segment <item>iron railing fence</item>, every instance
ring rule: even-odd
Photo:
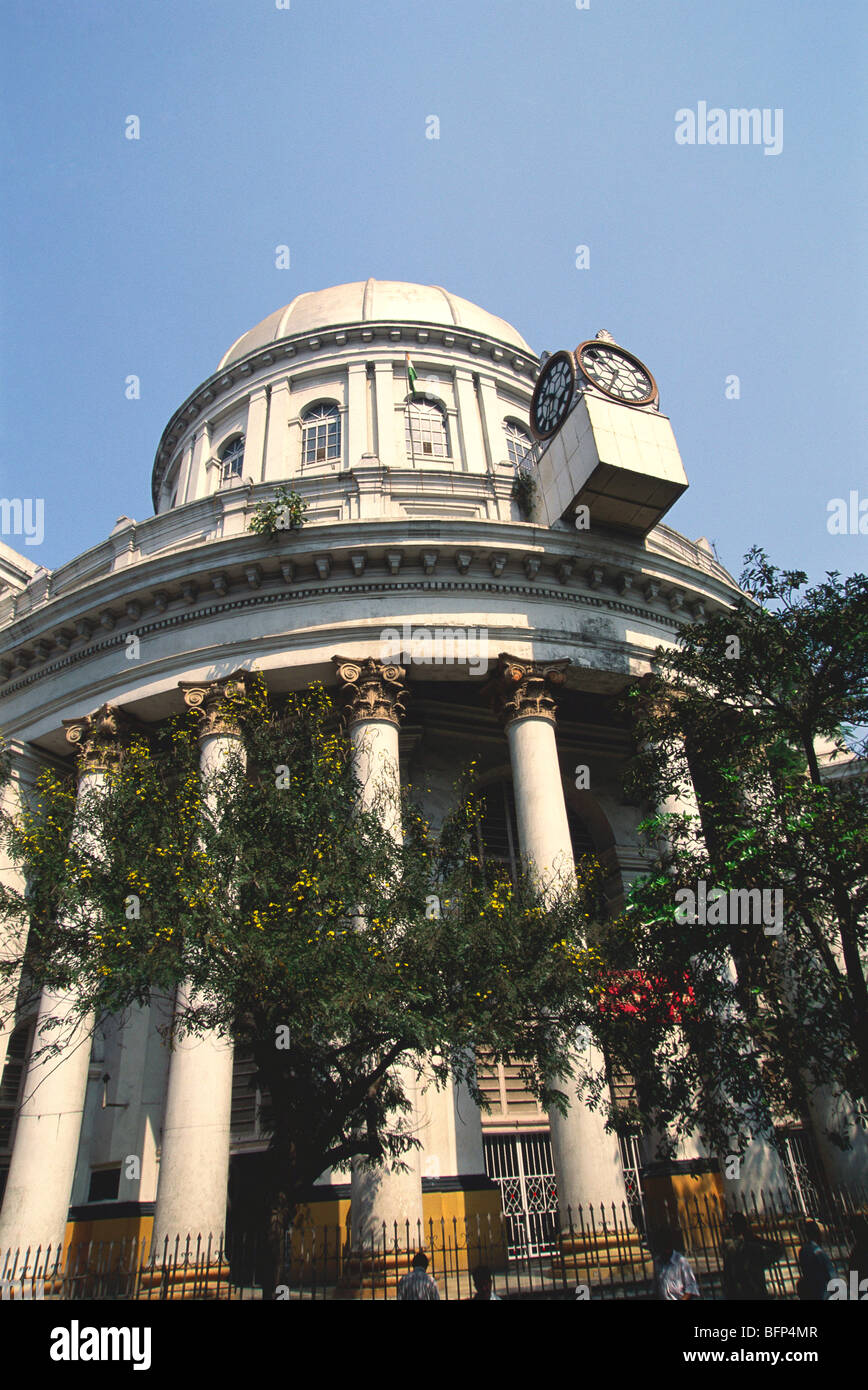
[[[787,1191],[761,1191],[735,1204],[712,1193],[657,1205],[637,1221],[630,1205],[569,1208],[554,1248],[510,1257],[510,1219],[504,1215],[386,1227],[354,1249],[346,1225],[291,1224],[272,1242],[248,1232],[215,1238],[185,1235],[157,1249],[148,1238],[97,1242],[72,1242],[62,1248],[0,1251],[0,1299],[99,1300],[396,1299],[399,1280],[411,1270],[414,1253],[424,1249],[442,1301],[467,1300],[474,1295],[472,1272],[481,1265],[491,1270],[494,1292],[502,1299],[598,1299],[645,1300],[654,1297],[653,1250],[660,1227],[675,1227],[705,1299],[720,1300],[729,1215],[743,1210],[755,1235],[781,1245],[781,1255],[765,1274],[770,1299],[795,1299],[804,1216]],[[850,1252],[857,1243],[859,1218],[868,1217],[868,1187],[825,1190],[812,1217],[819,1223],[822,1244],[842,1278],[848,1279]]]

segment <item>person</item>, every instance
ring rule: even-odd
[[[654,1253],[655,1294],[659,1301],[688,1301],[702,1298],[691,1264],[679,1249],[682,1239],[680,1231],[673,1227],[662,1227],[651,1242]]]
[[[427,1272],[428,1258],[423,1251],[415,1253],[411,1272],[402,1277],[398,1285],[397,1298],[402,1301],[441,1301],[436,1282]]]
[[[476,1291],[470,1301],[503,1301],[493,1291],[493,1282],[491,1269],[484,1265],[479,1265],[472,1272],[472,1279]]]
[[[798,1252],[798,1262],[801,1273],[797,1286],[798,1298],[804,1301],[825,1301],[828,1297],[828,1282],[836,1277],[835,1268],[831,1260],[820,1244],[820,1232],[817,1223],[812,1220],[806,1220],[803,1224],[803,1243]]]
[[[767,1300],[769,1296],[765,1281],[765,1270],[785,1255],[784,1247],[781,1243],[762,1240],[752,1232],[744,1213],[735,1211],[730,1218],[731,1237],[726,1241],[722,1277],[724,1297],[730,1301],[756,1301]]]

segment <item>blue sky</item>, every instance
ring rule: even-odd
[[[272,0],[79,0],[72,6],[5,0],[3,30],[2,427],[1,495],[45,498],[45,541],[24,553],[52,568],[106,537],[121,512],[141,520],[151,513],[149,478],[156,446],[166,420],[241,332],[301,291],[372,276],[444,285],[514,323],[536,350],[571,347],[603,327],[650,365],[676,432],[691,487],[665,520],[691,537],[708,535],[731,570],[755,541],[778,563],[810,572],[864,570],[868,536],[828,534],[827,503],[855,488],[868,498],[865,458],[866,302],[864,261],[866,5],[863,0],[593,0],[581,11],[572,0],[368,0],[293,0],[285,11]],[[678,145],[675,112],[699,104],[783,111],[783,148],[776,156],[755,145]],[[141,379],[141,400],[126,400],[123,381],[133,372]],[[276,270],[274,248],[290,245],[291,269]],[[141,118],[141,140],[123,138],[129,114]],[[424,138],[429,115],[440,118],[440,140]],[[589,246],[590,268],[576,269],[576,246]],[[740,399],[725,398],[726,378],[739,376]]]

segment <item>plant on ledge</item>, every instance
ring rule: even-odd
[[[291,530],[300,529],[304,523],[304,515],[308,506],[299,495],[281,484],[276,490],[273,501],[259,503],[253,510],[253,515],[248,528],[252,532],[265,535],[272,540],[279,530]]]
[[[522,516],[528,520],[532,520],[535,508],[538,490],[538,485],[534,474],[529,467],[519,465],[516,470],[511,491],[511,496],[517,503]]]

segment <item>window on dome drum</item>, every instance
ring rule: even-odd
[[[239,436],[224,447],[220,455],[221,467],[221,481],[225,482],[235,477],[241,477],[244,454],[244,436]]]
[[[407,403],[405,414],[405,436],[407,455],[413,459],[430,457],[443,458],[450,457],[446,419],[442,409],[439,405],[426,401],[412,400]]]
[[[302,457],[304,464],[308,464],[338,460],[341,452],[341,424],[339,409],[333,405],[320,405],[307,410],[302,417],[303,431]]]
[[[519,466],[531,452],[533,448],[533,442],[527,431],[520,425],[510,420],[505,420],[504,425],[509,462],[515,467]]]

